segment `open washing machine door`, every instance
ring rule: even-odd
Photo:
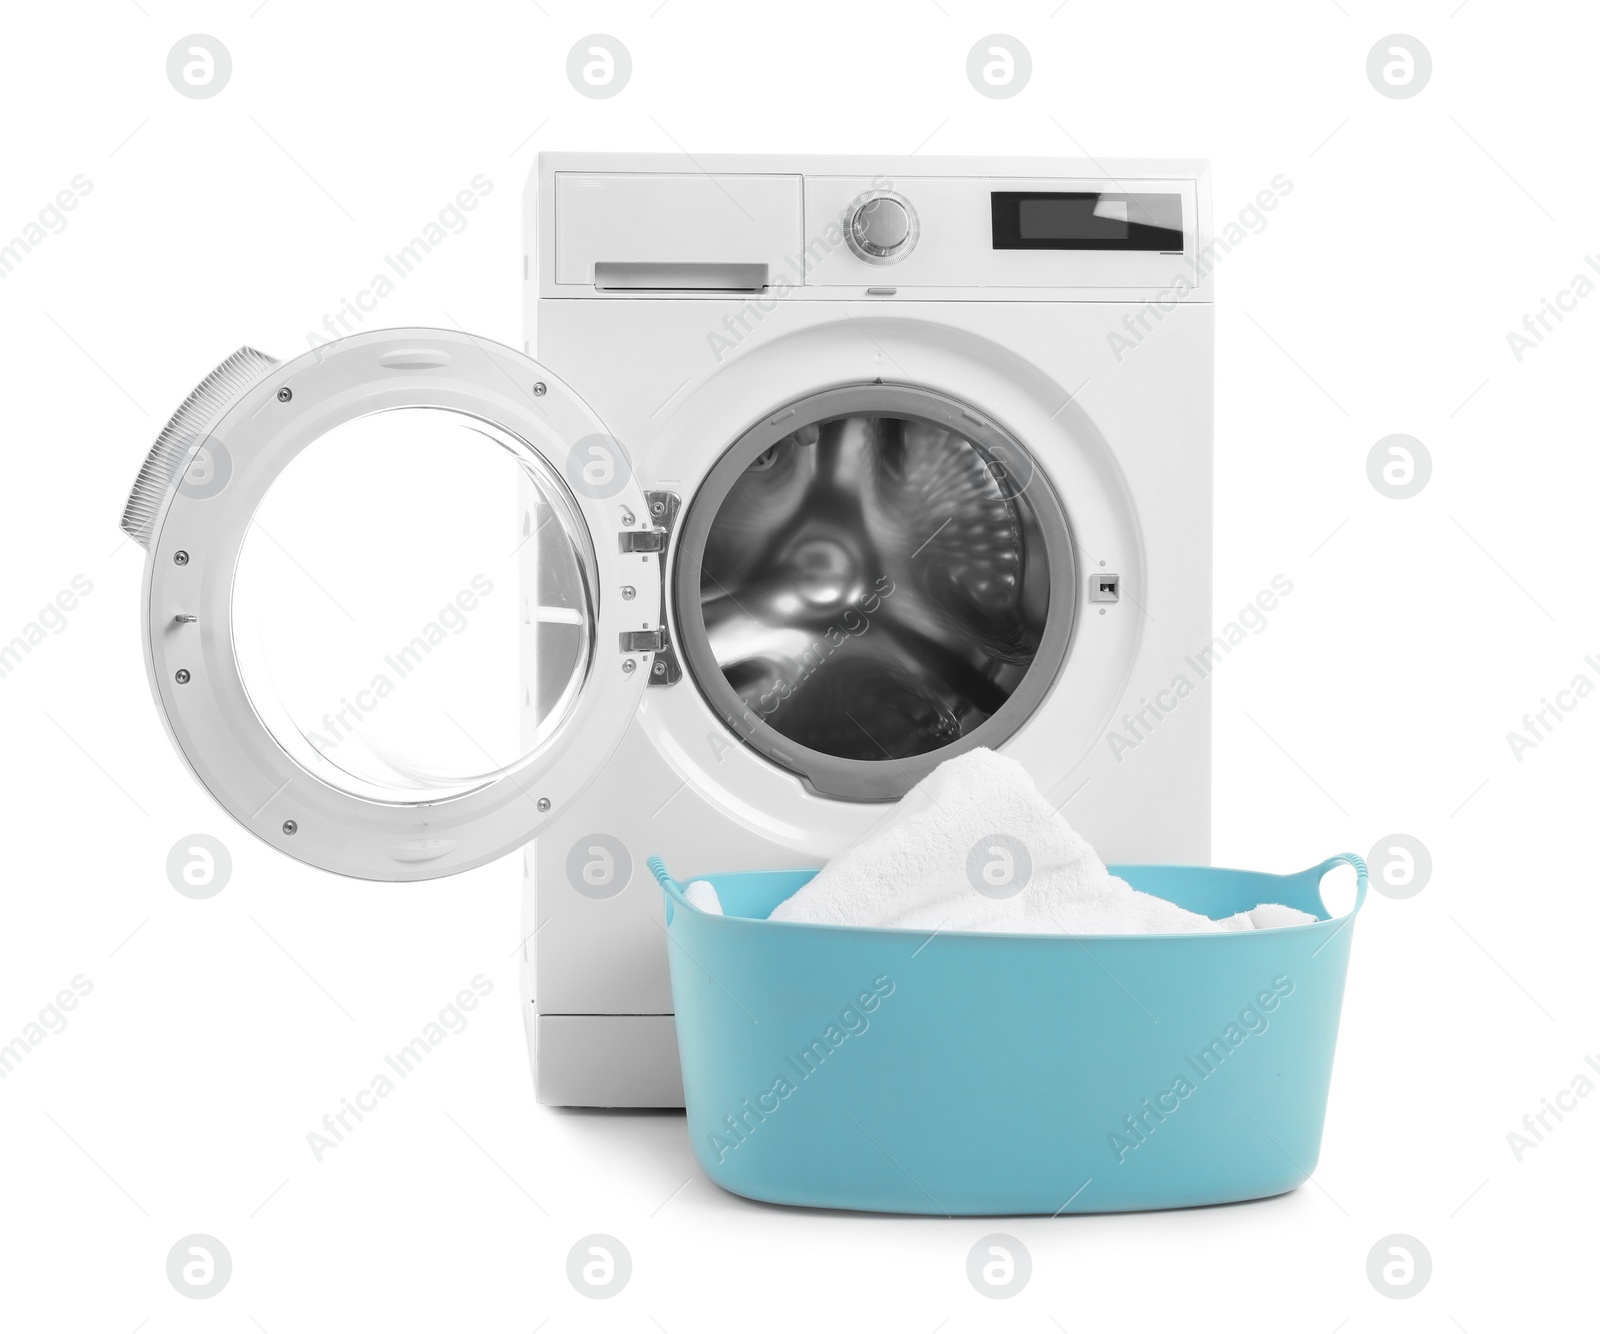
[[[156,700],[173,741],[202,784],[246,829],[295,858],[341,874],[384,881],[435,878],[482,864],[527,841],[575,798],[611,755],[638,707],[661,638],[660,534],[624,450],[579,397],[527,356],[463,333],[412,329],[365,332],[315,349],[285,364],[246,347],[221,364],[187,399],[152,448],[129,500],[122,526],[148,549],[143,614],[147,664]]]

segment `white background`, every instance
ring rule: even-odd
[[[18,633],[78,574],[94,589],[0,685],[7,853],[0,935],[0,1044],[81,973],[94,989],[0,1084],[0,1324],[21,1330],[810,1329],[1508,1329],[1592,1316],[1592,1211],[1600,1096],[1585,1100],[1519,1163],[1506,1136],[1600,1052],[1595,991],[1594,750],[1600,698],[1583,699],[1553,736],[1516,760],[1505,736],[1597,653],[1592,388],[1600,299],[1585,300],[1519,364],[1505,334],[1570,282],[1600,243],[1591,137],[1600,24],[1590,7],[1436,3],[882,4],[345,4],[104,2],[7,6],[0,52],[0,241],[14,235],[80,172],[94,187],[0,285],[6,455],[0,641]],[[696,1171],[680,1115],[556,1112],[533,1103],[517,994],[517,858],[444,883],[395,888],[341,881],[282,859],[232,826],[191,780],[165,739],[145,683],[136,611],[143,552],[116,530],[126,490],[158,426],[200,376],[242,341],[286,357],[479,172],[494,184],[481,206],[366,322],[460,326],[520,347],[520,191],[539,148],[1209,157],[1219,228],[1280,172],[1295,189],[1218,271],[1216,608],[1219,624],[1282,572],[1296,591],[1216,676],[1215,860],[1287,871],[1404,831],[1432,851],[1433,878],[1415,898],[1372,897],[1357,930],[1324,1151],[1313,1183],[1272,1202],[1181,1213],[993,1222],[797,1213],[724,1196]],[[305,1136],[479,972],[494,986],[470,1024],[319,1164]],[[634,1257],[632,1282],[608,1302],[578,1296],[564,1275],[568,1247],[591,1231],[621,1237]],[[632,82],[610,101],[580,97],[564,75],[568,48],[590,32],[614,33],[633,55]],[[1023,1239],[1035,1272],[1020,1296],[992,1302],[967,1283],[967,1250],[995,1229]],[[232,51],[232,81],[210,100],[181,98],[165,78],[168,49],[194,31],[215,35]],[[223,1239],[235,1271],[218,1297],[192,1302],[167,1283],[166,1252],[193,1231]],[[224,893],[192,902],[167,883],[168,849],[197,831],[223,839],[235,862]],[[1029,46],[1032,82],[1011,100],[979,97],[964,73],[972,44],[998,30]],[[1365,1276],[1372,1243],[1395,1231],[1423,1239],[1435,1270],[1420,1296],[1389,1300]],[[1367,451],[1392,431],[1424,441],[1434,475],[1414,500],[1386,499],[1367,481]],[[1433,80],[1409,100],[1380,97],[1365,76],[1368,49],[1398,31],[1432,51]]]

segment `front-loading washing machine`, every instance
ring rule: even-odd
[[[544,153],[529,184],[524,282],[530,341],[520,353],[465,333],[409,329],[354,334],[284,363],[244,348],[186,399],[144,463],[123,523],[148,549],[144,614],[147,667],[169,734],[202,783],[250,831],[294,857],[345,876],[408,881],[457,873],[530,843],[524,854],[523,994],[540,1101],[593,1107],[682,1105],[660,896],[645,861],[658,854],[676,874],[818,865],[864,832],[939,762],[978,745],[1014,755],[1108,862],[1208,861],[1210,694],[1187,660],[1210,644],[1213,341],[1209,175],[1203,162],[625,155]],[[402,537],[360,555],[371,584],[359,606],[309,573],[315,552],[338,552],[353,514],[400,514]],[[496,668],[468,689],[450,667],[466,643]],[[389,483],[426,477],[427,501],[406,512]],[[465,480],[500,490],[487,507],[462,502]],[[425,622],[400,594],[430,588]]]

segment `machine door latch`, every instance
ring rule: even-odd
[[[625,553],[659,553],[660,621],[657,629],[622,632],[620,648],[623,653],[641,652],[654,654],[649,683],[653,686],[672,685],[682,678],[682,669],[670,637],[667,614],[668,596],[668,574],[665,556],[681,502],[678,495],[665,491],[645,491],[651,526],[620,533],[621,550]]]

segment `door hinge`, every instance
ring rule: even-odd
[[[648,683],[653,686],[674,684],[681,679],[682,669],[671,640],[667,622],[668,585],[666,553],[681,501],[676,494],[665,491],[645,491],[645,498],[650,517],[650,527],[624,532],[619,535],[621,551],[625,553],[657,553],[662,557],[659,562],[660,596],[660,619],[657,629],[621,632],[620,651],[624,653],[642,652],[655,654]]]

